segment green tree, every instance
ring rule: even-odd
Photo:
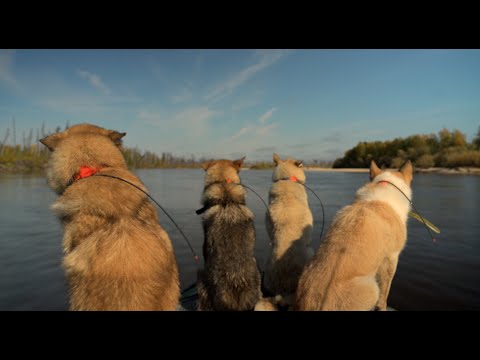
[[[472,143],[467,143],[466,135],[457,129],[451,131],[445,128],[438,132],[438,136],[434,134],[424,135],[412,135],[405,138],[399,138],[389,141],[360,142],[354,147],[346,151],[343,158],[336,159],[333,165],[334,168],[354,167],[368,167],[371,160],[375,160],[379,166],[384,166],[394,168],[398,168],[405,160],[410,159],[414,164],[420,167],[442,166],[447,167],[470,166],[478,166],[480,154],[480,128]]]
[[[464,147],[468,146],[467,145],[466,135],[461,132],[458,130],[454,130],[454,131],[452,134],[452,138],[453,146]]]
[[[439,133],[439,141],[440,149],[445,149],[453,145],[452,136],[449,130],[445,128],[443,128]]]
[[[476,137],[474,138],[473,142],[476,147],[476,148],[480,150],[480,126],[479,126]]]

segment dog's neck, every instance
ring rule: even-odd
[[[292,176],[288,177],[277,179],[273,181],[275,183],[281,181],[287,181],[296,182],[302,184],[303,182],[296,177],[295,176]]]
[[[79,180],[90,177],[96,174],[101,170],[108,166],[104,165],[94,167],[85,165],[81,165],[79,169],[71,178],[67,183],[64,190]]]
[[[81,166],[78,172],[74,175],[74,179],[75,181],[92,176],[99,172],[103,167],[102,166],[96,167],[92,167],[84,165],[85,166]]]
[[[210,186],[217,184],[230,184],[235,182],[233,180],[229,178],[226,178],[222,180],[214,180],[210,181],[205,184],[205,189],[206,189]]]
[[[356,199],[366,201],[379,201],[384,202],[391,206],[395,212],[405,224],[407,220],[410,209],[410,203],[400,191],[387,182],[391,182],[396,186],[412,201],[412,192],[410,187],[401,179],[388,172],[386,172],[376,176],[372,182],[361,187],[356,193]]]
[[[242,186],[236,184],[230,179],[226,178],[225,180],[212,181],[206,184],[204,190],[202,198],[202,203],[204,206],[195,212],[199,215],[202,214],[210,208],[217,205],[225,206],[230,204],[245,205],[245,197],[246,193]]]

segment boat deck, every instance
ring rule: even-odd
[[[197,304],[198,296],[196,284],[193,284],[190,286],[182,292],[181,301],[181,306],[180,304],[177,310],[180,311],[197,311]],[[387,307],[387,311],[398,311],[390,307]]]

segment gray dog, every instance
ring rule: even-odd
[[[198,291],[199,297],[198,310],[235,311],[253,310],[256,304],[261,298],[261,277],[253,253],[255,242],[254,215],[245,205],[245,190],[242,186],[234,184],[240,182],[238,174],[241,168],[244,158],[235,161],[225,160],[218,160],[207,163],[202,167],[206,170],[205,186],[202,199],[203,208],[196,212],[203,213],[203,225],[205,237],[203,247],[203,254],[205,262],[205,269],[198,274]]]

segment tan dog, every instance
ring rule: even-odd
[[[412,179],[413,168],[410,161],[404,164],[398,172],[382,172],[372,160],[370,171],[370,182],[357,191],[355,201],[338,212],[326,236],[312,261],[301,276],[296,296],[295,310],[371,310],[375,309],[386,310],[391,283],[396,270],[399,255],[405,245],[407,234],[407,218],[410,207],[410,203],[398,189],[385,181],[393,183],[411,199],[412,192],[410,186]]]
[[[301,274],[307,262],[312,258],[314,253],[311,247],[311,235],[313,219],[308,203],[308,199],[305,187],[298,183],[305,183],[306,179],[302,162],[293,159],[281,160],[277,154],[273,154],[273,160],[276,166],[272,177],[273,183],[269,193],[269,210],[266,215],[266,226],[272,245],[272,250],[266,268],[264,283],[265,290],[274,296],[281,295],[287,303],[291,303]]]
[[[69,286],[70,310],[175,310],[179,301],[180,292],[177,266],[169,236],[158,223],[157,210],[144,193],[119,180],[94,175],[109,174],[126,180],[147,191],[141,181],[128,170],[120,149],[121,138],[126,134],[87,124],[73,126],[61,133],[56,133],[41,140],[52,152],[47,171],[48,184],[60,196],[52,207],[64,225],[64,257],[63,262]]]

